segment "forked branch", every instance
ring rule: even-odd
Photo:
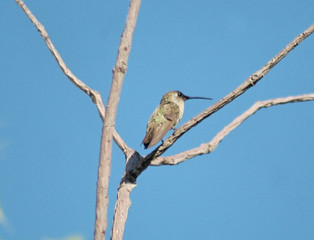
[[[118,50],[118,54],[115,66],[113,70],[113,76],[111,88],[107,106],[106,114],[103,127],[101,143],[101,147],[99,163],[97,186],[96,216],[94,235],[94,240],[103,240],[106,234],[107,225],[108,191],[112,154],[112,138],[115,127],[115,120],[124,78],[127,68],[128,60],[131,49],[132,40],[135,27],[140,6],[141,0],[131,0],[128,14]]]
[[[279,98],[256,102],[253,106],[236,118],[221,131],[213,138],[210,142],[202,144],[199,147],[185,151],[181,153],[172,156],[166,157],[160,157],[152,161],[151,164],[152,166],[169,165],[175,165],[181,163],[197,156],[210,153],[214,151],[225,136],[226,136],[237,127],[241,124],[247,119],[258,111],[263,108],[269,108],[269,107],[288,103],[297,102],[314,101],[314,94],[304,94],[306,95],[292,96],[283,98]]]
[[[268,62],[261,69],[254,73],[247,79],[238,87],[233,91],[219,101],[196,116],[194,117],[175,131],[169,138],[164,141],[162,145],[159,146],[148,155],[144,158],[139,161],[135,167],[128,171],[127,175],[129,175],[131,179],[136,179],[150,164],[153,159],[155,159],[165,152],[175,141],[190,129],[217,111],[225,106],[250,88],[256,85],[256,83],[262,79],[268,72],[290,52],[305,39],[314,32],[314,23],[311,26],[298,36],[291,42],[273,58]]]
[[[72,83],[84,92],[91,97],[92,101],[96,104],[96,107],[103,122],[105,118],[105,108],[102,99],[101,95],[98,91],[94,90],[88,86],[73,74],[64,61],[52,42],[47,32],[44,27],[37,19],[22,0],[15,0],[16,2],[21,8],[27,16],[37,29],[47,46],[60,68]],[[116,131],[115,129],[113,133],[115,141],[121,150],[126,154],[130,149]]]
[[[56,60],[58,65],[71,82],[91,97],[92,101],[96,104],[98,111],[103,122],[103,129],[101,141],[101,146],[99,162],[97,188],[96,217],[94,239],[100,240],[104,238],[107,226],[108,189],[111,163],[112,136],[120,148],[126,156],[131,150],[125,143],[115,130],[114,126],[117,107],[119,101],[123,80],[125,74],[131,46],[132,38],[138,13],[138,9],[130,7],[129,15],[127,21],[121,40],[116,65],[113,72],[113,77],[111,89],[106,111],[100,93],[92,89],[74,75],[66,65],[50,39],[43,25],[35,17],[22,0],[15,0],[38,30],[50,51]]]
[[[134,151],[129,154],[127,158],[127,165],[118,190],[118,196],[115,208],[114,219],[112,230],[112,239],[117,240],[121,240],[123,236],[124,230],[129,208],[131,204],[130,194],[135,186],[137,177],[150,165],[177,164],[198,155],[208,153],[214,150],[222,139],[226,135],[251,115],[256,111],[262,107],[268,107],[274,105],[283,104],[288,102],[301,101],[307,101],[312,100],[313,96],[312,94],[308,95],[270,100],[266,102],[260,102],[255,105],[245,114],[237,119],[220,132],[210,143],[201,145],[198,149],[192,149],[187,152],[167,158],[156,158],[163,153],[182,135],[191,128],[212,114],[220,109],[253,86],[264,76],[282,59],[300,43],[314,31],[314,23],[311,27],[297,37],[286,47],[263,67],[262,69],[253,74],[242,84],[232,92],[211,107],[207,109],[186,123],[178,129],[160,146],[144,158]]]
[[[298,36],[291,42],[273,58],[268,62],[261,69],[254,73],[247,79],[238,87],[218,102],[201,113],[194,117],[189,121],[176,130],[166,141],[151,154],[146,159],[156,158],[166,151],[176,140],[184,134],[190,129],[217,111],[225,106],[250,88],[256,85],[256,83],[262,79],[265,75],[285,57],[298,45],[305,39],[314,32],[314,23],[311,26]]]

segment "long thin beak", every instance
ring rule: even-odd
[[[194,97],[186,96],[185,94],[186,100],[193,99],[199,99],[212,100],[212,98],[202,97]]]

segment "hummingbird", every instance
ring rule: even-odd
[[[159,106],[155,109],[150,118],[148,122],[146,130],[146,134],[142,142],[144,144],[144,148],[146,149],[151,147],[158,143],[167,133],[170,129],[174,129],[181,119],[183,115],[184,109],[184,104],[186,100],[193,99],[201,99],[212,100],[212,98],[200,97],[192,97],[184,95],[181,91],[170,91],[163,95]]]

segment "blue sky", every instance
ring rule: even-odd
[[[137,187],[132,194],[132,203],[125,231],[125,239],[287,239],[314,239],[314,102],[283,105],[260,111],[226,137],[212,154],[195,158],[177,166],[167,167],[149,167],[139,178]],[[94,222],[97,170],[101,124],[96,108],[88,97],[72,85],[62,73],[37,31],[14,1],[1,1],[0,6],[0,77],[1,81],[0,110],[0,240],[53,240],[71,237],[81,240],[92,239]],[[149,153],[140,144],[144,136],[148,118],[166,91],[179,90],[188,95],[210,97],[217,101],[241,84],[247,77],[260,68],[294,38],[313,23],[314,2],[309,0],[292,1],[204,1],[143,1],[139,16],[117,116],[116,128],[128,145],[145,155]],[[52,41],[73,73],[91,87],[101,92],[103,99],[107,100],[117,49],[128,9],[128,1],[29,1],[25,2],[45,27]],[[256,86],[183,136],[165,155],[171,155],[207,142],[227,124],[257,101],[314,92],[314,36],[310,36],[280,63]],[[109,221],[111,222],[117,188],[124,169],[124,156],[114,145],[110,189]],[[181,124],[206,108],[214,102],[191,100],[186,103],[186,108]]]

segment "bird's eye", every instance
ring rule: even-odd
[[[178,96],[182,96],[182,93],[180,92],[178,92]]]

